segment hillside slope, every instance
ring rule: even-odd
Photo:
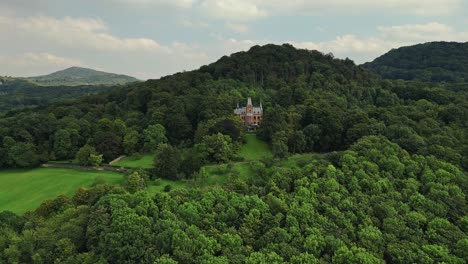
[[[140,81],[133,77],[125,75],[119,74],[109,73],[101,71],[98,71],[86,68],[76,67],[71,67],[66,69],[42,76],[30,77],[25,79],[29,81],[39,85],[50,86],[67,85],[65,86],[86,85],[108,85],[123,84]]]
[[[468,146],[468,89],[446,89],[460,84],[409,82],[383,80],[348,60],[340,60],[316,51],[300,50],[288,45],[266,45],[228,56],[197,70],[130,85],[102,94],[36,108],[7,113],[0,121],[0,168],[34,167],[50,160],[66,161],[76,158],[79,164],[88,165],[100,155],[106,163],[121,155],[134,155],[138,152],[155,152],[153,168],[138,170],[127,177],[123,188],[99,184],[92,188],[78,190],[72,198],[62,196],[45,202],[35,210],[22,217],[8,212],[0,213],[0,262],[11,263],[101,263],[460,263],[467,259],[468,231]],[[264,114],[257,135],[269,145],[242,148],[242,120],[232,114],[236,104],[248,98],[263,104]],[[158,191],[148,192],[143,188],[152,182]],[[306,156],[290,161],[288,156]],[[269,149],[274,157],[265,154]],[[213,169],[203,170],[211,164]]]
[[[410,80],[433,81],[438,82],[442,81],[449,82],[468,82],[468,42],[464,43],[450,42],[432,42],[428,43],[394,49],[372,61],[364,64],[363,67],[370,69],[381,75],[384,79],[397,79]]]
[[[59,85],[52,86],[38,85],[24,79],[18,78],[12,78],[0,77],[0,113],[15,109],[19,109],[23,107],[27,107],[40,105],[44,105],[57,102],[68,99],[75,99],[87,95],[92,95],[97,93],[109,91],[121,87],[121,85],[75,85],[71,86]]]

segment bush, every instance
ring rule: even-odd
[[[157,186],[161,185],[162,181],[160,178],[157,178],[155,179],[153,184],[156,186]]]
[[[170,192],[172,190],[172,186],[170,185],[166,185],[164,188],[164,192]]]

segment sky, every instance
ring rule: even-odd
[[[134,76],[140,79],[152,79],[182,71],[195,69],[215,61],[224,55],[246,50],[255,45],[290,43],[298,48],[313,49],[326,53],[332,52],[338,58],[350,58],[358,64],[370,61],[394,48],[432,41],[468,42],[468,0],[283,0],[0,0],[0,75],[15,76],[34,76],[46,74],[72,66],[78,66]]]

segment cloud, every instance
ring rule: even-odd
[[[202,21],[197,21],[189,19],[185,17],[178,21],[181,26],[189,28],[200,29],[205,29],[210,27],[211,26],[207,23]]]
[[[459,31],[447,25],[436,22],[424,24],[410,24],[386,27],[381,26],[377,28],[378,32],[376,36],[366,37],[362,37],[352,34],[348,34],[341,36],[337,36],[334,40],[321,42],[303,42],[287,41],[293,45],[300,48],[315,49],[324,52],[331,52],[340,57],[350,57],[360,63],[370,60],[388,51],[393,48],[427,42],[434,41],[468,41],[468,31]]]
[[[0,32],[8,32],[12,36],[31,38],[32,37],[51,42],[58,43],[65,46],[99,50],[126,51],[138,51],[143,50],[157,52],[170,53],[171,49],[158,43],[154,40],[146,38],[120,38],[109,33],[107,26],[100,19],[78,18],[67,17],[60,19],[44,16],[33,16],[24,18],[10,17],[0,17]]]
[[[444,24],[434,22],[425,24],[410,24],[391,26],[386,27],[382,26],[376,28],[377,32],[374,36],[360,36],[355,33],[350,33],[338,36],[331,40],[315,42],[313,41],[279,41],[263,40],[224,38],[221,36],[213,36],[222,48],[216,50],[221,55],[235,52],[248,50],[251,46],[272,43],[280,44],[285,43],[289,43],[298,48],[302,48],[312,50],[318,50],[325,53],[331,52],[336,56],[340,58],[348,57],[354,60],[358,63],[369,61],[385,53],[394,48],[432,41],[457,41],[464,42],[468,41],[468,31],[458,31],[452,27]]]
[[[27,65],[42,64],[44,63],[48,65],[52,65],[61,67],[68,66],[81,66],[83,65],[81,61],[76,59],[61,57],[48,53],[44,52],[42,53],[25,53],[21,56],[17,57],[10,61],[12,64],[21,65]]]
[[[196,0],[108,0],[111,2],[118,2],[123,3],[129,5],[138,5],[149,6],[147,5],[156,6],[171,6],[183,8],[188,8],[192,7]]]
[[[239,0],[205,0],[200,2],[200,6],[204,12],[214,18],[231,21],[237,21],[257,19],[266,16],[266,12],[259,5],[255,3],[257,1]]]
[[[63,66],[76,65],[78,61],[66,60],[60,60],[52,55],[48,57],[41,51],[46,51],[52,54],[74,54],[94,68],[98,67],[111,72],[125,72],[132,75],[139,72],[147,72],[144,77],[136,75],[136,77],[145,78],[150,75],[154,78],[167,74],[186,69],[192,69],[209,61],[206,51],[196,45],[175,41],[164,45],[153,39],[141,37],[131,38],[115,36],[101,19],[65,17],[61,19],[47,16],[16,17],[12,16],[0,16],[0,42],[3,46],[0,55],[4,57],[0,63],[0,74],[20,75],[29,74],[37,75],[53,67],[47,67],[41,68],[28,65],[44,59],[51,65],[59,66],[58,62],[62,62]],[[9,60],[16,61],[15,67],[10,67]],[[142,71],[143,66],[149,68]]]
[[[462,9],[463,0],[382,0],[378,1],[372,0],[331,0],[323,1],[301,0],[290,0],[286,1],[282,0],[107,0],[112,2],[123,3],[127,5],[136,7],[141,6],[148,6],[163,5],[196,10],[209,17],[226,21],[246,21],[278,15],[301,15],[319,14],[323,12],[331,12],[329,13],[343,12],[355,14],[359,14],[375,12],[382,12],[398,14],[408,14],[420,16],[448,16]]]
[[[410,14],[424,16],[433,16],[448,15],[457,11],[462,5],[462,0],[427,0],[423,1],[419,0],[382,0],[378,1],[372,0],[335,0],[319,1],[297,0],[284,1],[280,0],[258,0],[257,2],[272,13],[278,14],[290,12],[306,14],[304,13],[315,13],[324,11],[333,12],[338,12],[357,13],[361,14],[367,12],[380,11],[397,13],[402,14]]]
[[[20,70],[26,75],[32,75],[45,74],[65,68],[73,66],[86,66],[78,59],[62,57],[52,54],[46,52],[34,53],[29,52],[17,55],[9,56],[0,56],[0,67],[3,65],[7,65],[10,71]]]
[[[250,30],[249,26],[245,24],[233,23],[226,23],[226,27],[232,31],[236,33],[240,33],[242,34],[250,32]]]
[[[378,30],[380,31],[382,38],[394,40],[403,40],[407,39],[413,41],[425,42],[429,41],[440,40],[463,41],[468,41],[468,32],[460,32],[449,26],[444,24],[438,23],[432,22],[434,23],[420,24],[409,24],[396,26],[386,27],[379,27]]]

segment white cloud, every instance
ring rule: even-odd
[[[411,14],[425,16],[431,16],[448,15],[458,11],[456,10],[462,6],[462,0],[427,0],[423,1],[419,0],[382,0],[378,1],[372,0],[334,0],[320,1],[298,0],[282,1],[284,0],[258,0],[256,1],[272,13],[298,12],[303,13],[319,12],[323,11],[359,13],[361,14],[365,12],[380,11],[404,14]]]
[[[266,16],[266,12],[256,3],[254,3],[258,1],[238,0],[204,0],[200,2],[201,8],[209,15],[214,18],[231,21],[248,20],[260,18]]]
[[[412,24],[384,27],[377,27],[377,34],[374,36],[363,37],[352,33],[338,36],[331,40],[315,42],[313,41],[283,41],[301,49],[318,50],[325,53],[331,52],[336,56],[342,58],[348,57],[354,60],[358,63],[369,61],[385,53],[394,48],[421,43],[433,41],[457,41],[464,42],[468,41],[468,31],[459,31],[447,25],[436,22],[424,24]],[[263,45],[269,43],[283,44],[279,41],[261,40],[252,40],[250,39],[242,40],[231,38],[224,38],[220,36],[214,36],[221,46],[218,53],[229,54],[233,52],[248,50],[252,45]]]
[[[197,46],[175,41],[166,45],[161,44],[155,40],[148,38],[127,38],[114,35],[103,21],[99,19],[65,17],[61,19],[45,16],[18,17],[8,16],[0,16],[0,42],[3,46],[0,55],[4,57],[0,62],[0,74],[7,74],[20,76],[26,74],[38,75],[53,67],[47,67],[41,68],[28,65],[44,59],[51,65],[60,66],[60,61],[63,66],[77,65],[79,61],[61,60],[36,51],[46,51],[50,53],[75,54],[83,61],[95,68],[99,67],[111,72],[125,72],[136,77],[145,78],[152,73],[153,78],[185,69],[189,70],[209,62],[208,56],[204,49]],[[138,76],[140,72],[148,72],[143,76]],[[27,54],[23,55],[10,56],[10,54]],[[15,67],[12,67],[12,61],[16,61]],[[145,67],[149,68],[145,71],[141,69]]]
[[[20,65],[26,65],[39,64],[44,63],[48,65],[52,65],[61,67],[74,66],[81,66],[83,65],[81,61],[76,59],[61,57],[48,53],[44,52],[42,53],[25,53],[22,55],[11,61],[13,64]]]
[[[274,15],[279,15],[318,14],[324,12],[332,12],[330,13],[343,12],[357,14],[373,12],[382,12],[400,14],[408,14],[420,16],[445,16],[453,14],[462,8],[463,0],[382,0],[378,1],[374,0],[329,0],[325,1],[311,0],[202,0],[107,0],[114,2],[122,2],[134,6],[144,5],[148,6],[155,5],[164,5],[177,7],[185,9],[199,9],[204,14],[212,18],[228,21],[243,21],[256,19]]]
[[[46,52],[34,53],[26,53],[10,56],[0,56],[0,67],[3,65],[7,65],[10,71],[20,70],[26,75],[32,75],[45,74],[65,68],[73,66],[85,66],[80,60],[76,59],[57,56]]]
[[[130,5],[151,5],[158,6],[158,5],[162,6],[166,5],[167,6],[173,6],[183,8],[188,8],[192,7],[196,0],[110,0],[108,1],[115,2],[119,2],[124,3]]]
[[[438,40],[463,41],[468,41],[468,32],[460,32],[449,26],[444,24],[433,22],[435,23],[419,24],[411,24],[395,26],[387,27],[379,27],[378,30],[380,31],[382,38],[394,40],[407,40],[423,42]]]
[[[468,32],[458,31],[447,25],[439,23],[429,23],[425,24],[413,24],[385,27],[377,27],[378,35],[371,37],[362,37],[352,34],[345,35],[336,37],[334,40],[321,42],[300,42],[288,41],[296,47],[319,50],[323,52],[331,52],[340,57],[349,57],[356,60],[359,63],[367,61],[379,56],[393,48],[427,42],[434,41],[468,41]]]
[[[250,30],[249,26],[245,24],[233,23],[226,23],[226,27],[232,31],[237,33],[241,33],[242,34],[250,32]]]
[[[179,20],[179,24],[183,26],[183,27],[199,29],[204,29],[209,28],[209,24],[205,22],[201,21],[197,21],[189,19],[185,17]]]
[[[34,16],[25,18],[7,17],[0,17],[0,32],[7,32],[13,36],[25,37],[29,38],[33,37],[71,47],[86,48],[88,49],[120,51],[138,51],[143,50],[157,52],[170,53],[171,49],[158,43],[154,40],[146,38],[120,38],[109,33],[107,26],[100,19],[76,18],[66,17],[62,19],[44,16]]]

